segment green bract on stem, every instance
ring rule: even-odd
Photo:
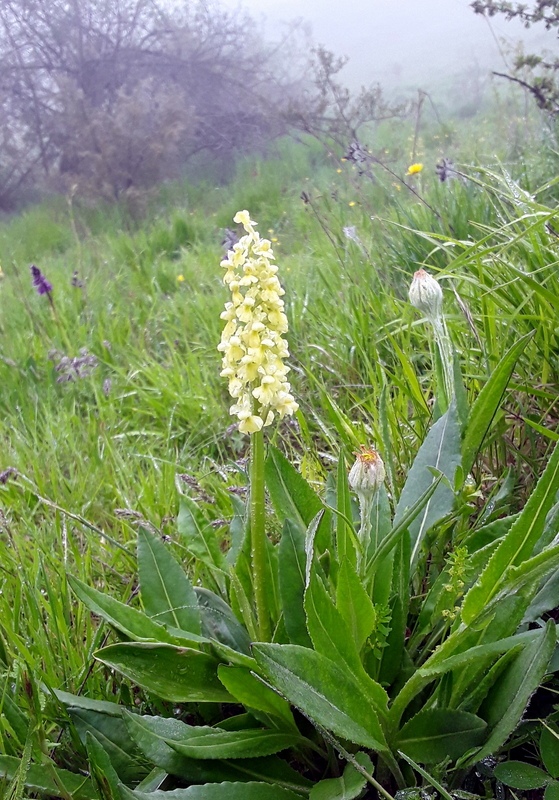
[[[286,378],[289,368],[283,361],[290,354],[283,334],[287,332],[288,324],[282,297],[284,291],[276,275],[278,268],[273,262],[274,256],[270,241],[260,237],[248,212],[244,210],[235,214],[234,221],[243,225],[246,233],[232,248],[221,265],[226,269],[224,283],[230,288],[231,298],[220,317],[226,322],[218,349],[223,355],[221,375],[229,379],[229,392],[236,402],[230,407],[230,413],[239,419],[239,431],[251,434],[250,502],[250,524],[252,572],[259,636],[264,641],[271,637],[269,616],[266,603],[264,574],[266,550],[264,491],[264,445],[262,429],[272,423],[277,414],[280,419],[295,412],[299,408],[290,391],[290,385]]]

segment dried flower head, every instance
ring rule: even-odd
[[[409,290],[409,299],[411,304],[431,319],[438,319],[441,315],[443,297],[442,290],[438,282],[428,273],[423,268],[414,273],[414,277]]]
[[[359,141],[355,140],[349,144],[347,151],[344,155],[344,160],[357,164],[357,165],[365,163],[368,161],[368,154],[366,150]]]
[[[221,245],[226,253],[233,248],[235,244],[239,241],[239,237],[237,234],[237,232],[229,228],[225,228],[224,231],[221,243]]]
[[[4,470],[0,474],[0,484],[5,485],[9,479],[17,477],[18,473],[17,469],[13,467],[9,466]]]
[[[51,350],[48,355],[50,360],[55,363],[55,369],[58,374],[56,383],[66,383],[90,377],[93,371],[98,365],[98,360],[96,356],[88,351],[87,348],[81,348],[79,356],[74,357],[70,357],[56,350]]]
[[[272,423],[276,413],[282,418],[295,412],[298,406],[290,392],[290,385],[286,378],[289,368],[283,361],[289,354],[287,344],[282,335],[287,332],[287,321],[281,296],[285,293],[276,275],[278,267],[272,263],[274,257],[270,241],[259,236],[247,211],[239,211],[233,221],[243,224],[246,234],[233,247],[221,264],[226,270],[224,281],[231,291],[231,301],[227,303],[220,317],[226,322],[218,349],[223,355],[221,375],[229,379],[229,392],[236,401],[229,411],[240,419],[239,430],[245,433],[253,433]]]
[[[450,158],[443,157],[437,164],[436,167],[437,176],[441,182],[445,182],[453,179],[457,177],[453,162]]]
[[[32,276],[33,286],[37,289],[37,293],[40,295],[46,294],[50,296],[53,290],[53,286],[46,278],[38,267],[31,264],[30,268]]]
[[[384,463],[377,451],[371,448],[361,447],[361,452],[356,454],[356,459],[349,473],[348,480],[351,489],[359,495],[368,496],[374,495],[382,485],[386,477]]]

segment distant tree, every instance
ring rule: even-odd
[[[231,13],[203,0],[178,5],[166,0],[1,0],[0,13],[0,206],[6,207],[25,183],[42,181],[51,186],[72,185],[75,191],[112,198],[149,186],[177,172],[196,153],[206,149],[224,160],[270,139],[285,128],[283,109],[300,90],[305,72],[293,73],[297,58],[285,58],[293,40],[288,36],[278,45],[265,44],[255,23],[242,12]]]
[[[554,115],[559,114],[559,58],[521,52],[514,58],[513,71],[509,74],[493,73],[517,83],[525,88],[533,97],[540,108]],[[527,29],[538,23],[559,36],[559,0],[534,0],[530,3],[511,2],[503,0],[475,0],[471,5],[475,13],[487,16],[504,15],[507,20],[518,19]]]
[[[363,88],[355,95],[341,82],[339,74],[348,60],[343,57],[339,57],[322,46],[312,50],[312,57],[309,64],[309,78],[311,82],[311,89],[294,97],[289,105],[288,116],[290,123],[297,128],[323,141],[331,141],[345,149],[353,141],[359,140],[364,129],[372,124],[403,115],[409,110],[409,103],[392,103],[387,100],[379,83]]]

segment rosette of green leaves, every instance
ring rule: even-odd
[[[270,448],[265,468],[268,492],[283,530],[278,543],[267,542],[266,604],[273,631],[272,642],[257,642],[249,539],[244,508],[238,499],[228,554],[220,550],[212,527],[192,501],[184,498],[179,519],[180,544],[203,568],[206,586],[194,586],[169,546],[143,529],[138,536],[139,606],[123,603],[72,578],[75,595],[116,632],[118,639],[95,653],[96,659],[142,688],[159,714],[140,714],[136,709],[59,695],[90,758],[89,798],[173,800],[328,798],[356,797],[368,782],[389,799],[389,789],[408,785],[430,765],[452,764],[465,769],[502,747],[521,719],[529,699],[544,678],[556,646],[556,624],[544,615],[559,602],[556,495],[559,489],[559,448],[551,454],[546,468],[523,510],[511,516],[494,516],[490,506],[475,514],[463,497],[465,479],[486,436],[525,341],[519,341],[496,368],[469,413],[455,401],[429,430],[397,499],[391,502],[384,488],[377,493],[371,513],[371,536],[366,553],[358,553],[357,508],[350,492],[343,457],[320,497],[277,449]],[[16,767],[16,759],[0,756],[0,772],[9,777]],[[357,572],[358,554],[366,569]]]

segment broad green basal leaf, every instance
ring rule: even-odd
[[[301,800],[301,795],[280,787],[264,783],[247,783],[226,782],[222,783],[210,783],[200,786],[192,786],[187,789],[177,789],[167,792],[158,790],[149,793],[134,791],[122,786],[121,789],[123,800]]]
[[[195,592],[199,608],[203,634],[209,638],[223,644],[227,647],[248,656],[250,652],[250,639],[246,630],[238,621],[229,605],[217,595],[204,587],[196,587]]]
[[[120,783],[119,777],[112,764],[110,757],[96,738],[89,732],[86,736],[87,752],[89,761],[91,778],[102,800],[121,800]]]
[[[60,786],[64,787],[67,793],[75,800],[96,800],[99,796],[89,778],[62,769],[52,764],[30,764],[25,772],[24,784],[29,791],[47,795],[54,798],[62,797]],[[0,755],[0,778],[4,778],[8,781],[12,781],[17,774],[22,764],[20,759],[12,756]]]
[[[279,590],[285,627],[291,643],[306,646],[310,646],[310,639],[307,631],[303,603],[305,587],[305,568],[306,564],[305,541],[305,532],[290,520],[286,518],[284,525],[278,551]]]
[[[150,769],[143,756],[129,735],[122,715],[118,717],[78,707],[68,707],[68,713],[79,736],[81,741],[85,744],[88,737],[93,737],[100,744],[110,760],[112,766],[120,779],[126,783],[136,782],[147,775]]]
[[[457,466],[461,464],[461,452],[460,425],[455,404],[453,402],[446,413],[432,426],[418,452],[409,472],[397,506],[394,522],[395,528],[406,512],[431,485],[436,480],[430,468],[434,468],[446,476],[452,486]],[[454,502],[453,491],[442,481],[423,509],[409,525],[409,530],[411,545],[411,565],[415,564],[425,535],[430,528],[448,514],[452,509]]]
[[[176,640],[164,627],[153,620],[143,612],[129,606],[85,584],[73,576],[68,576],[69,583],[77,597],[88,607],[90,611],[99,616],[130,639],[137,641],[149,641],[174,643]]]
[[[281,697],[272,689],[257,678],[251,670],[243,667],[220,665],[218,669],[218,677],[232,697],[247,708],[257,710],[281,719],[291,728],[297,731],[289,705],[285,699]]]
[[[195,592],[183,569],[160,539],[156,538],[141,527],[138,534],[138,559],[139,577],[142,603],[147,614],[158,622],[189,632],[201,634],[200,613]]]
[[[473,714],[448,708],[422,710],[403,726],[396,739],[396,747],[419,763],[430,764],[442,762],[448,758],[455,760],[483,742],[487,726],[486,722]]]
[[[550,776],[545,772],[534,765],[522,762],[512,760],[497,764],[494,768],[494,774],[497,779],[506,785],[516,789],[525,790],[532,790],[540,788],[550,782]]]
[[[160,644],[132,643],[122,643],[108,646],[96,652],[95,657],[103,663],[115,669],[143,688],[152,692],[160,698],[174,702],[229,702],[233,700],[217,677],[218,662],[211,656],[191,648]]]
[[[479,716],[487,721],[490,733],[480,750],[470,759],[470,763],[493,753],[502,746],[515,729],[521,719],[530,698],[540,684],[556,645],[556,627],[551,619],[546,626],[536,633],[533,646],[524,648],[503,672],[479,710]]]
[[[265,470],[266,484],[276,512],[282,521],[289,519],[304,533],[310,523],[324,507],[320,499],[311,487],[276,447],[270,447],[266,461]]]
[[[540,752],[543,763],[546,769],[552,778],[559,778],[559,732],[556,724],[552,723],[544,723],[540,738]]]
[[[378,751],[387,750],[385,738],[374,707],[355,678],[345,669],[321,654],[309,649],[293,645],[258,644],[253,646],[254,656],[269,681],[291,702],[316,723],[343,738]]]
[[[309,796],[309,800],[354,800],[360,796],[367,783],[367,780],[362,773],[355,768],[352,763],[348,763],[345,768],[342,776],[338,778],[326,779],[321,781],[312,788]],[[356,754],[355,759],[371,776],[374,768],[371,760],[367,754],[361,752]]]
[[[252,758],[271,755],[293,747],[297,742],[292,733],[283,733],[276,731],[260,729],[232,731],[225,731],[214,728],[200,727],[192,727],[180,741],[169,740],[168,744],[178,752],[190,758],[201,759],[239,759]]]
[[[257,758],[222,761],[192,759],[180,754],[168,744],[172,741],[180,741],[191,727],[176,719],[151,716],[139,716],[135,714],[126,713],[125,718],[131,736],[150,761],[168,772],[192,783],[202,783],[214,781],[263,781],[299,792],[306,792],[311,784],[294,770],[287,762],[274,755]]]

